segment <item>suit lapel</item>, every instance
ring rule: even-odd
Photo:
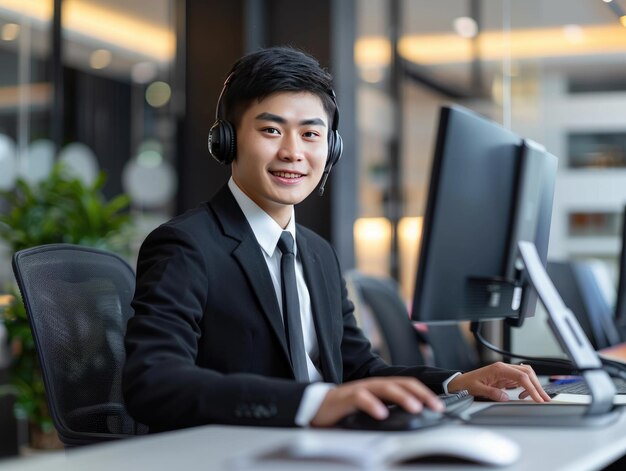
[[[308,242],[304,233],[298,231],[296,240],[298,248],[298,254],[302,264],[306,282],[312,305],[312,312],[317,335],[321,366],[324,380],[336,383],[340,383],[332,358],[331,334],[332,328],[329,317],[332,311],[328,299],[328,288],[321,262],[317,254],[312,252],[308,246]]]
[[[285,331],[278,302],[265,259],[251,229],[240,208],[226,184],[209,203],[221,224],[225,234],[239,241],[232,253],[246,275],[253,290],[271,327],[280,343],[284,353],[289,360]]]

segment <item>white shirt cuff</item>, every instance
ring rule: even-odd
[[[442,385],[442,388],[444,392],[444,394],[450,394],[447,388],[448,385],[453,379],[462,374],[461,372],[457,372],[444,381]]]
[[[295,419],[296,425],[304,427],[309,425],[317,413],[328,392],[336,387],[336,384],[317,382],[309,385],[304,391]]]

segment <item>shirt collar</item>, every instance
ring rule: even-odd
[[[279,239],[283,231],[279,224],[253,201],[237,186],[231,176],[228,182],[228,186],[250,226],[259,244],[263,250],[269,257],[273,256],[275,250]],[[295,221],[295,214],[292,208],[292,215],[286,228],[284,229],[290,232],[295,241],[296,240]],[[297,243],[294,247],[294,251],[297,255]]]

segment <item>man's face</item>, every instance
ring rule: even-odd
[[[260,101],[253,101],[244,113],[236,130],[237,154],[232,166],[233,179],[246,195],[278,222],[283,227],[288,223],[292,206],[304,200],[315,188],[321,179],[328,152],[327,134],[328,130],[328,117],[324,109],[320,98],[310,92],[280,92],[271,95]]]

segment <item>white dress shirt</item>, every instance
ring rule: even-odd
[[[267,264],[282,316],[282,297],[280,268],[281,252],[277,248],[277,244],[283,230],[289,231],[295,240],[294,250],[296,257],[296,279],[308,374],[311,385],[306,388],[295,419],[296,424],[302,426],[308,425],[317,412],[328,391],[336,385],[325,383],[321,383],[322,375],[316,366],[319,362],[319,350],[313,318],[310,296],[305,280],[301,262],[297,256],[297,241],[295,227],[295,215],[293,211],[288,226],[284,229],[241,190],[231,177],[228,182],[228,186],[245,216],[261,248]]]

